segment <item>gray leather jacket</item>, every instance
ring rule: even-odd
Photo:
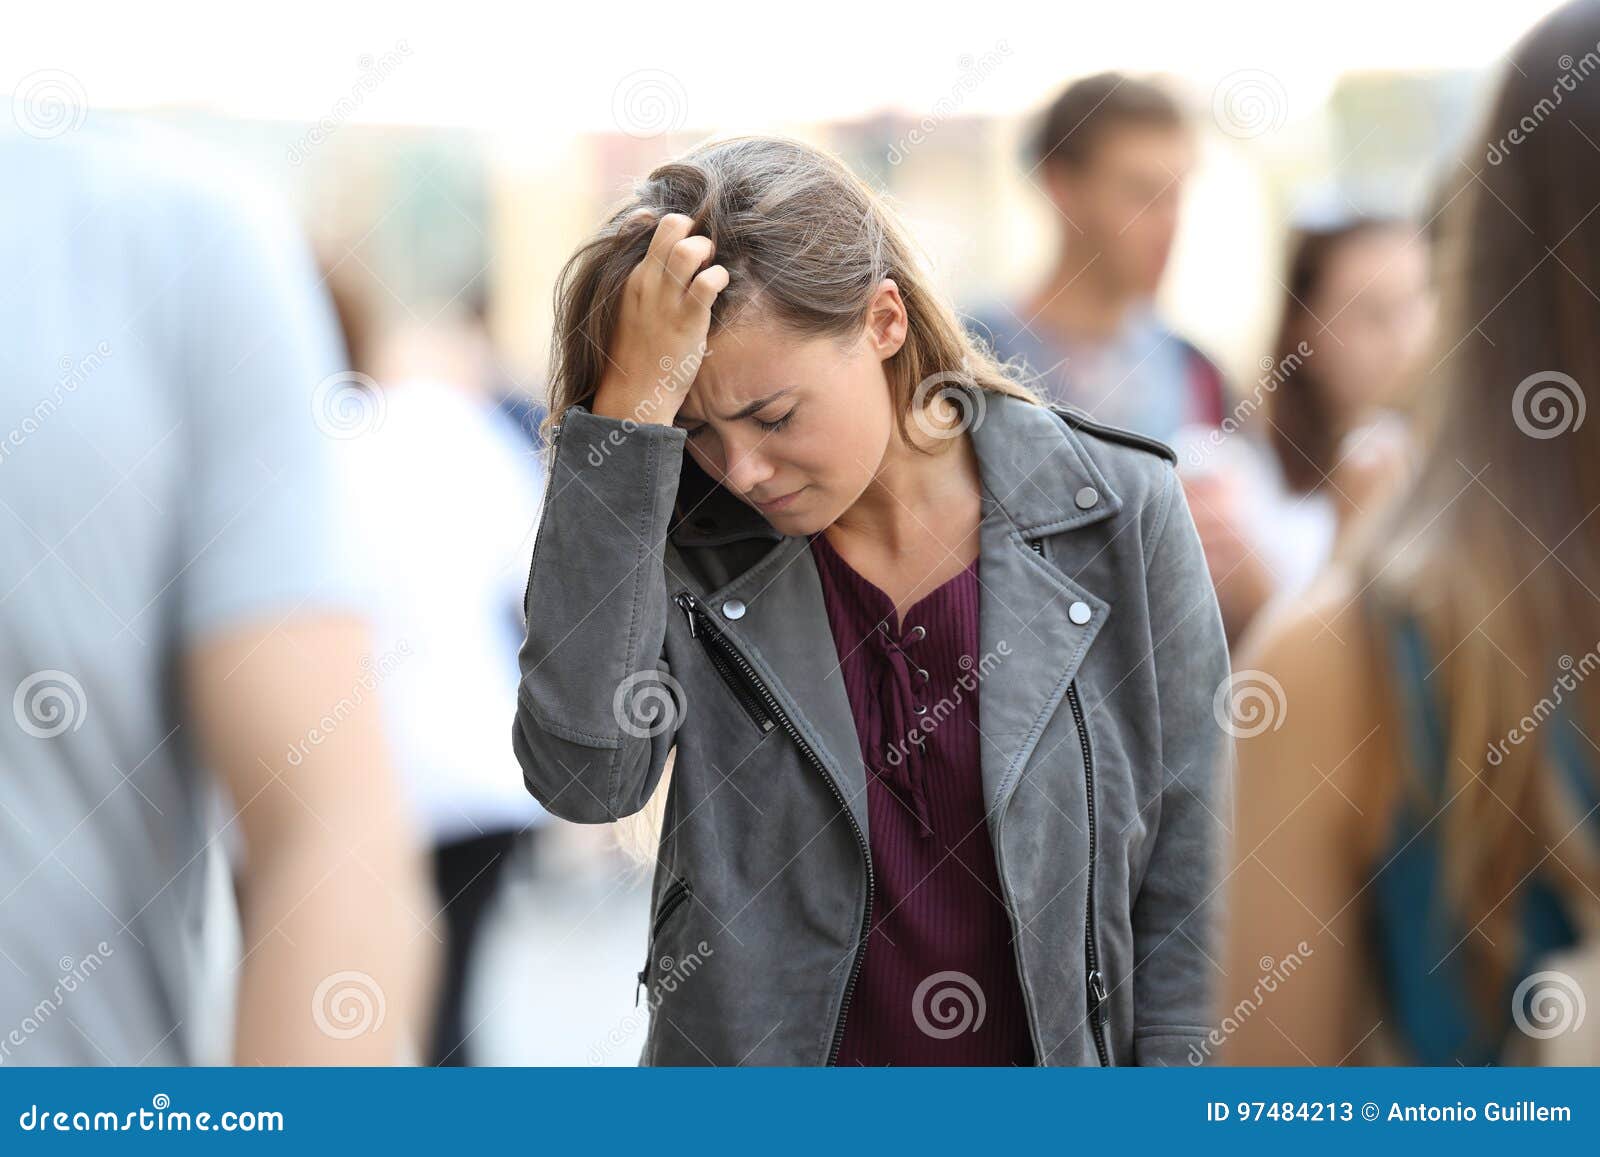
[[[525,600],[528,622],[513,743],[529,790],[552,814],[582,823],[609,823],[643,808],[676,748],[654,886],[644,984],[653,1010],[641,1064],[829,1064],[835,1059],[873,899],[864,767],[807,537],[784,535],[707,477],[686,453],[683,429],[604,418],[576,406],[561,421]],[[1036,1056],[1046,1065],[1185,1063],[1208,1031],[1218,954],[1222,844],[1232,826],[1228,741],[1212,703],[1229,672],[1223,628],[1197,535],[1166,447],[1062,411],[982,390],[972,433],[984,488],[980,546],[981,778]]]

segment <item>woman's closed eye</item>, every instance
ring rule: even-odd
[[[780,417],[769,421],[758,418],[751,418],[763,431],[774,433],[784,428],[793,416],[796,406]],[[710,426],[706,423],[701,423],[691,428],[685,428],[688,438],[695,439],[704,433]]]

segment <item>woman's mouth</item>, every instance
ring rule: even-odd
[[[756,507],[764,513],[774,513],[779,512],[791,505],[799,494],[807,488],[801,487],[800,489],[766,502],[756,501]]]

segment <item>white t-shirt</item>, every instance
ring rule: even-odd
[[[460,389],[429,381],[411,381],[382,387],[364,431],[342,445],[359,496],[360,530],[368,561],[380,576],[376,653],[384,657],[379,690],[393,753],[424,829],[440,842],[536,823],[546,815],[525,789],[509,740],[520,676],[516,656],[524,635],[522,602],[543,495],[543,470],[534,445],[488,403]]]

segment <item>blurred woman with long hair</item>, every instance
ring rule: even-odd
[[[1446,293],[1442,339],[1421,415],[1425,457],[1419,474],[1363,538],[1356,554],[1289,612],[1274,617],[1247,641],[1231,686],[1239,757],[1239,825],[1231,885],[1233,925],[1217,1044],[1234,1063],[1394,1062],[1483,1064],[1591,1056],[1595,1024],[1577,1028],[1600,908],[1600,679],[1589,678],[1600,665],[1600,424],[1584,420],[1586,393],[1600,383],[1600,214],[1600,89],[1571,83],[1570,61],[1597,54],[1600,6],[1581,2],[1556,11],[1516,46],[1469,166],[1477,173],[1448,205],[1439,279]],[[1544,115],[1532,133],[1525,117],[1536,106]]]

